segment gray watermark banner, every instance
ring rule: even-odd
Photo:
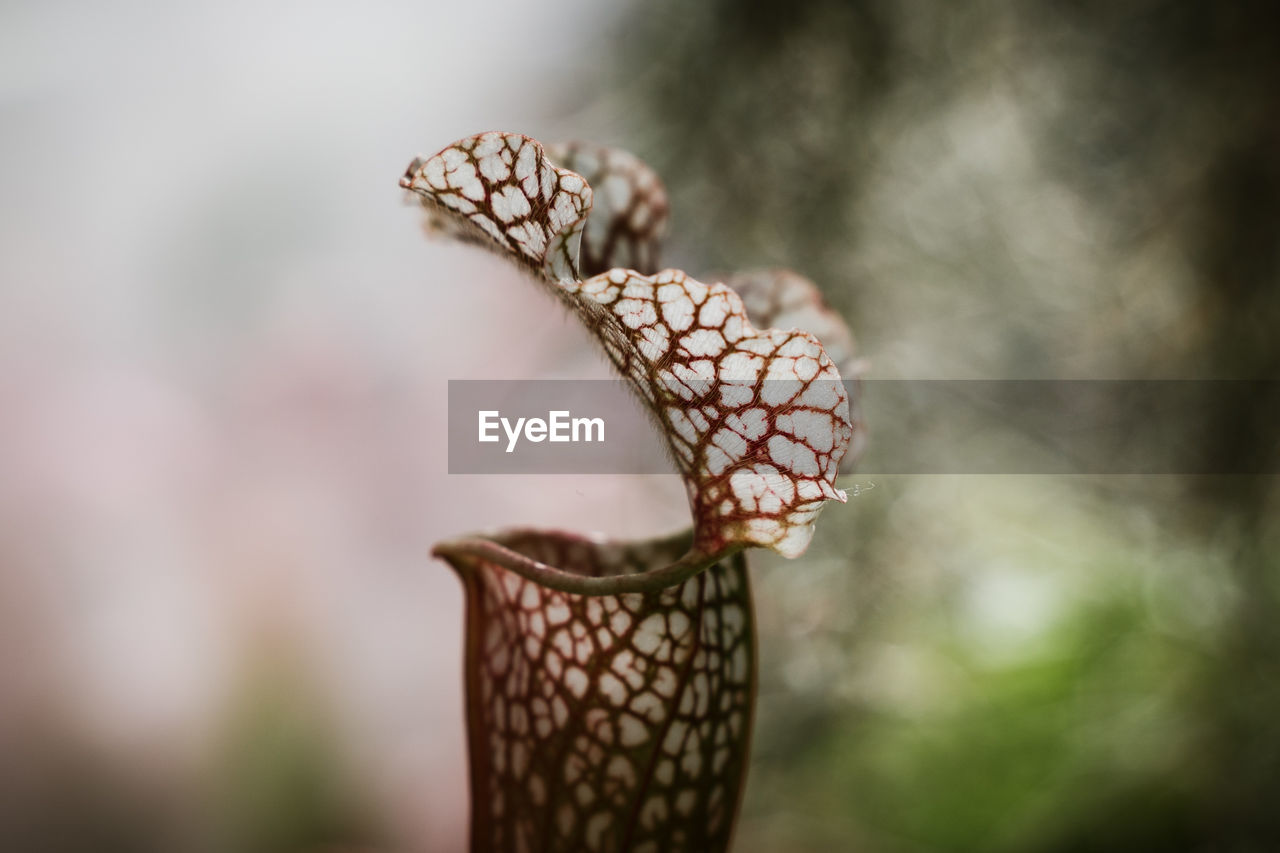
[[[870,436],[858,474],[1093,474],[1268,475],[1280,472],[1280,380],[873,380],[844,383]],[[448,384],[448,461],[452,474],[670,474],[677,471],[656,424],[626,383],[619,380],[450,380]],[[774,416],[802,411],[803,390],[792,380],[767,380],[756,386],[742,385],[721,389],[733,412],[762,409]],[[820,397],[822,388],[809,388],[807,393]],[[691,393],[707,390],[689,383]],[[770,404],[791,399],[779,409]]]

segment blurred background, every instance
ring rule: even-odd
[[[461,588],[429,546],[465,531],[528,523],[643,537],[685,523],[681,486],[668,477],[449,477],[443,440],[447,379],[607,377],[581,331],[499,259],[424,240],[395,183],[412,156],[490,128],[620,145],[658,167],[674,198],[669,263],[692,271],[781,265],[811,276],[851,322],[875,378],[1120,378],[1275,379],[1280,372],[1280,15],[1264,2],[740,2],[248,3],[16,3],[0,6],[0,849],[10,850],[463,850],[467,816],[461,682]],[[860,495],[824,513],[814,545],[802,560],[755,559],[762,673],[753,761],[737,835],[737,851],[1280,850],[1280,496],[1275,477],[854,476]],[[1280,411],[1227,396],[1205,400],[1207,451],[1224,460],[1269,458]],[[873,423],[871,441],[911,443],[890,424]]]

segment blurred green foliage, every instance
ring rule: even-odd
[[[1263,2],[1058,2],[944,4],[825,0],[792,3],[660,0],[634,5],[607,53],[614,71],[593,91],[601,132],[655,164],[674,197],[670,264],[694,271],[784,265],[813,277],[858,333],[873,376],[893,378],[1276,378],[1280,368],[1280,99],[1280,11]],[[757,559],[762,671],[754,760],[736,843],[740,851],[867,851],[1280,850],[1280,491],[1272,475],[1226,477],[895,477],[824,515],[812,550],[796,564]],[[1228,402],[1207,398],[1196,458],[1276,461],[1275,401]],[[872,442],[912,442],[891,424],[871,423]]]
[[[325,727],[319,694],[300,681],[300,667],[271,662],[252,669],[226,718],[225,729],[216,749],[208,802],[209,822],[216,849],[246,853],[267,853],[351,849],[353,844],[367,845],[374,836],[372,810],[354,784],[349,771],[334,748],[339,739]]]

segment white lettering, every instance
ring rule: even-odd
[[[549,413],[549,440],[552,442],[566,442],[570,441],[570,436],[566,429],[570,426],[569,419],[569,412],[565,410],[554,410]]]
[[[499,437],[495,434],[490,435],[489,430],[497,428],[498,424],[494,419],[500,414],[495,410],[478,411],[479,433],[478,442],[499,442]]]
[[[576,442],[583,441],[588,442],[597,441],[604,442],[604,422],[602,418],[574,418],[572,421],[572,441]],[[597,437],[593,439],[591,433],[592,426],[597,430]],[[583,428],[584,437],[579,439],[579,427]]]
[[[522,438],[534,443],[540,443],[547,440],[558,443],[569,442],[604,442],[604,419],[599,417],[591,418],[573,418],[568,410],[553,410],[548,413],[548,419],[536,418],[522,418],[511,419],[504,417],[497,410],[483,410],[478,412],[478,441],[484,443],[494,443],[502,441],[497,431],[499,426],[506,437],[505,453],[513,453]]]
[[[513,452],[518,439],[521,428],[525,422],[525,418],[518,418],[513,429],[507,418],[501,418],[502,426],[508,437],[507,453]]]

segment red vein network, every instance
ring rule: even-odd
[[[606,543],[560,532],[519,531],[443,544],[435,551],[456,569],[467,591],[466,666],[474,851],[723,851],[728,845],[745,773],[756,679],[753,618],[743,546],[765,546],[791,557],[804,551],[823,503],[846,498],[833,482],[855,430],[839,369],[853,369],[853,338],[807,280],[788,273],[750,273],[711,285],[657,265],[669,207],[661,183],[648,167],[625,152],[574,143],[550,148],[517,134],[489,133],[471,137],[412,164],[400,183],[421,198],[429,230],[485,246],[529,271],[580,317],[651,410],[684,477],[694,518],[693,531],[670,539],[630,544]]]
[[[472,721],[472,792],[474,807],[484,818],[473,823],[473,850],[626,851],[717,850],[727,846],[745,769],[755,682],[752,616],[745,562],[740,554],[678,585],[649,593],[588,596],[552,590],[493,563],[462,573],[468,594],[468,715]],[[506,534],[503,544],[535,560],[591,575],[641,571],[651,564],[676,558],[684,542],[624,546],[602,545],[567,534],[535,533]]]
[[[696,549],[710,557],[740,546],[764,546],[791,558],[803,552],[813,534],[813,522],[825,501],[846,499],[833,483],[853,433],[847,398],[838,371],[815,336],[803,330],[756,330],[737,294],[725,284],[705,284],[673,269],[649,275],[617,266],[582,281],[582,272],[614,263],[614,254],[638,262],[656,261],[656,242],[665,224],[667,204],[654,175],[630,155],[602,155],[574,145],[560,149],[567,158],[587,163],[603,182],[605,203],[593,211],[593,189],[581,175],[552,163],[538,142],[517,134],[487,133],[460,141],[427,160],[415,160],[401,182],[423,200],[431,227],[500,252],[536,274],[582,319],[658,419],[686,483],[694,519]]]

